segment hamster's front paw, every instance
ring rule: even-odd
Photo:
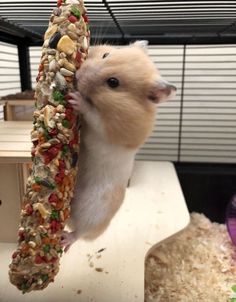
[[[64,252],[67,252],[72,244],[76,241],[75,232],[73,232],[63,231],[61,237],[61,243],[62,247],[66,247],[64,248]]]
[[[82,94],[81,96],[80,92],[76,91],[77,92],[71,93],[68,95],[72,98],[68,101],[70,103],[75,110],[80,111],[81,111],[81,110],[83,99]]]

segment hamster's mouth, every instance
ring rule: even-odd
[[[92,106],[93,104],[94,106],[94,104],[91,98],[87,96],[83,93],[81,93],[79,89],[78,90],[82,96],[85,101]]]
[[[87,97],[85,97],[86,102],[87,102],[91,105],[93,105],[93,102],[91,98]]]

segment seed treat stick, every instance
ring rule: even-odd
[[[87,56],[90,35],[86,10],[82,0],[58,0],[57,7],[51,15],[48,29],[45,34],[35,94],[36,104],[34,115],[33,129],[31,133],[32,146],[32,170],[27,182],[26,193],[24,197],[20,220],[20,225],[18,235],[18,246],[12,257],[12,262],[9,267],[9,276],[11,283],[24,293],[45,288],[55,277],[59,270],[59,259],[63,252],[61,246],[61,234],[70,215],[70,203],[72,198],[78,167],[79,138],[78,134],[79,122],[77,114],[68,102],[68,93],[74,90],[75,73]]]

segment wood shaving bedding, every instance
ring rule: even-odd
[[[146,280],[145,301],[172,302],[195,302],[199,301],[210,302],[223,302],[230,301],[231,288],[236,282],[236,267],[235,248],[231,242],[225,225],[212,222],[202,214],[191,213],[191,221],[188,227],[181,233],[177,236],[162,244],[150,254],[146,261]]]

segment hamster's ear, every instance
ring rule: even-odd
[[[144,51],[147,52],[147,47],[149,42],[146,40],[138,40],[131,44],[131,46],[140,48]]]
[[[176,93],[177,88],[172,84],[168,82],[161,78],[160,79],[155,82],[155,83],[148,92],[148,99],[153,102],[155,103],[159,103],[170,99],[174,97]]]

